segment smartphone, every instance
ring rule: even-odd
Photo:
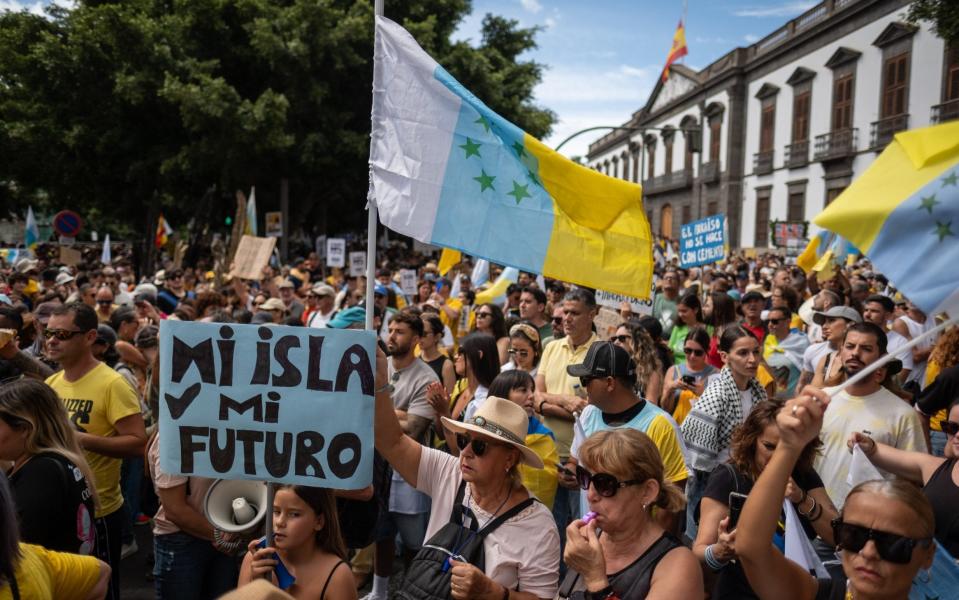
[[[735,492],[730,492],[728,501],[729,509],[729,522],[726,530],[731,533],[737,526],[741,512],[748,495]]]
[[[696,377],[689,375],[683,375],[680,380],[688,385],[695,385],[696,381]]]

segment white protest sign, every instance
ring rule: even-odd
[[[410,269],[401,269],[399,273],[400,275],[400,287],[404,294],[411,296],[415,296],[417,289],[417,275],[416,270]]]
[[[327,235],[321,235],[316,237],[315,242],[315,248],[314,248],[318,258],[322,259],[326,257],[326,245]]]
[[[265,212],[265,235],[268,237],[282,237],[283,233],[283,225],[282,212],[276,211],[278,212]]]
[[[349,275],[355,277],[365,275],[366,269],[366,253],[362,251],[349,252]]]
[[[343,268],[345,265],[346,251],[346,243],[344,239],[340,238],[328,238],[326,241],[326,263],[328,267],[334,267]]]
[[[372,433],[376,335],[366,331],[207,323],[165,320],[160,326],[160,459],[162,468],[169,473],[226,479],[245,479],[339,489],[360,489],[371,483],[373,454]]]
[[[619,311],[622,302],[628,302],[634,315],[651,315],[653,306],[653,296],[655,292],[655,283],[652,283],[650,295],[648,301],[633,297],[601,290],[597,290],[595,296],[597,304]]]

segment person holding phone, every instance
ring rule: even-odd
[[[767,401],[756,405],[740,427],[733,432],[729,462],[719,465],[709,476],[699,510],[699,527],[692,551],[708,569],[717,573],[711,599],[748,599],[757,597],[748,582],[742,568],[736,561],[736,529],[739,515],[756,479],[763,470],[779,441],[780,435],[775,419],[782,404]],[[793,503],[806,536],[813,540],[818,534],[828,544],[833,545],[833,533],[829,523],[838,515],[824,488],[822,481],[811,466],[820,444],[817,438],[805,447],[785,489],[785,495]],[[772,542],[784,552],[784,529],[779,527]],[[786,523],[783,517],[779,524]]]
[[[678,364],[669,367],[666,374],[659,406],[675,417],[677,423],[682,423],[697,398],[704,392],[708,378],[719,371],[707,362],[707,354],[710,342],[709,332],[702,328],[694,328],[686,335],[683,348],[684,360]]]

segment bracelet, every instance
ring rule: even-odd
[[[801,507],[797,506],[797,512],[808,519],[811,519],[811,516],[816,509],[818,505],[815,498],[811,497],[813,504],[811,508],[810,508],[808,512],[803,512]]]
[[[384,392],[388,392],[392,393],[395,389],[392,383],[388,383],[383,386],[374,390],[374,395]]]
[[[543,407],[546,403],[547,405],[547,400],[543,399],[540,403],[538,407],[537,412],[542,415],[543,413]]]
[[[609,584],[601,590],[594,592],[587,591],[583,594],[587,600],[618,600],[618,597],[615,593],[611,584]]]
[[[712,547],[712,544],[706,547],[704,555],[707,566],[714,571],[721,571],[729,562],[721,561],[715,557]]]

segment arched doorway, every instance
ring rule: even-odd
[[[660,234],[664,237],[672,239],[673,229],[673,214],[671,204],[664,204],[661,209],[661,220]]]

